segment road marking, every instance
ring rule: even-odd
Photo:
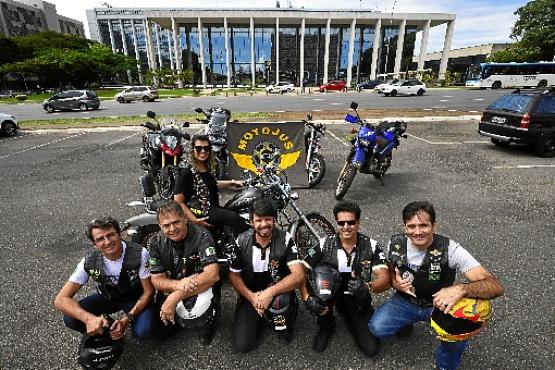
[[[478,113],[478,111],[472,110],[467,112],[471,113]]]
[[[438,101],[443,102],[447,102],[450,100],[441,99]]]
[[[287,111],[281,110],[279,110],[274,112],[278,113],[284,113]]]
[[[108,145],[105,146],[108,147],[117,143],[121,142],[130,138],[136,136],[140,134],[142,134],[142,132],[137,132],[137,133],[124,137],[108,144]]]
[[[311,111],[315,112],[320,112],[323,110],[317,109],[315,109]]]
[[[411,134],[406,134],[410,137],[412,137],[418,140],[420,140],[428,144],[433,145],[459,145],[463,143],[458,142],[433,142],[426,139],[415,136]]]
[[[455,112],[458,110],[452,109],[447,110],[450,112]]]
[[[484,99],[482,98],[476,98],[472,100],[479,101],[484,101]]]
[[[343,140],[330,131],[327,131],[330,135],[341,143],[346,147],[347,147],[351,146],[348,144]]]
[[[504,166],[495,166],[492,168],[497,169],[525,169],[544,168],[555,168],[555,164],[540,164],[536,165],[524,165]]]
[[[67,139],[74,138],[83,135],[87,133],[80,133],[78,134],[58,139],[29,148],[18,151],[17,152],[13,152],[3,156],[0,156],[0,159],[4,159],[9,157],[12,156],[30,151],[36,149],[53,144],[57,143],[58,142],[63,141]]]
[[[333,102],[335,103],[330,103],[330,105],[343,105],[343,103],[337,102]]]
[[[320,98],[314,98],[313,101],[322,101],[326,99]]]
[[[490,142],[491,141],[479,140],[472,140],[468,141],[464,141],[464,143],[473,144],[489,144]]]

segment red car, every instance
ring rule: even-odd
[[[324,84],[320,86],[319,91],[321,92],[325,92],[329,90],[343,91],[346,87],[346,83],[342,80],[333,80],[328,83],[329,84]]]

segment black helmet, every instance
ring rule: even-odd
[[[123,338],[116,340],[112,340],[108,328],[104,328],[103,334],[95,336],[84,334],[80,345],[78,361],[81,366],[86,370],[98,370],[111,369],[115,364],[119,358],[123,350]]]
[[[297,299],[294,291],[292,292],[288,292],[274,297],[270,305],[264,314],[265,317],[273,330],[278,331],[286,330],[288,325],[292,325],[292,321],[295,319],[297,311]]]
[[[339,271],[330,266],[325,264],[321,264],[312,269],[308,275],[308,289],[310,294],[321,299],[324,304],[330,304],[335,297],[340,287],[342,279]]]
[[[188,328],[200,327],[209,322],[214,317],[214,304],[212,303],[213,295],[212,288],[210,288],[205,291],[197,295],[189,297],[178,303],[176,307],[176,318],[178,323],[181,327]]]

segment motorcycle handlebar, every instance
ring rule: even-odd
[[[156,131],[160,130],[160,126],[158,124],[154,124],[148,121],[143,124],[141,124],[141,126],[149,129],[149,130]]]

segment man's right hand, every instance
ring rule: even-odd
[[[305,302],[305,307],[312,313],[317,316],[324,315],[327,311],[327,307],[324,306],[320,298],[315,296],[309,296]]]
[[[412,285],[412,281],[409,279],[402,279],[400,275],[400,272],[398,268],[395,268],[395,276],[392,283],[393,288],[399,291],[410,295],[414,297],[417,297],[414,293],[414,286]]]
[[[85,322],[86,328],[86,333],[91,336],[100,335],[103,333],[104,328],[108,328],[109,324],[107,319],[101,316],[92,316]]]

